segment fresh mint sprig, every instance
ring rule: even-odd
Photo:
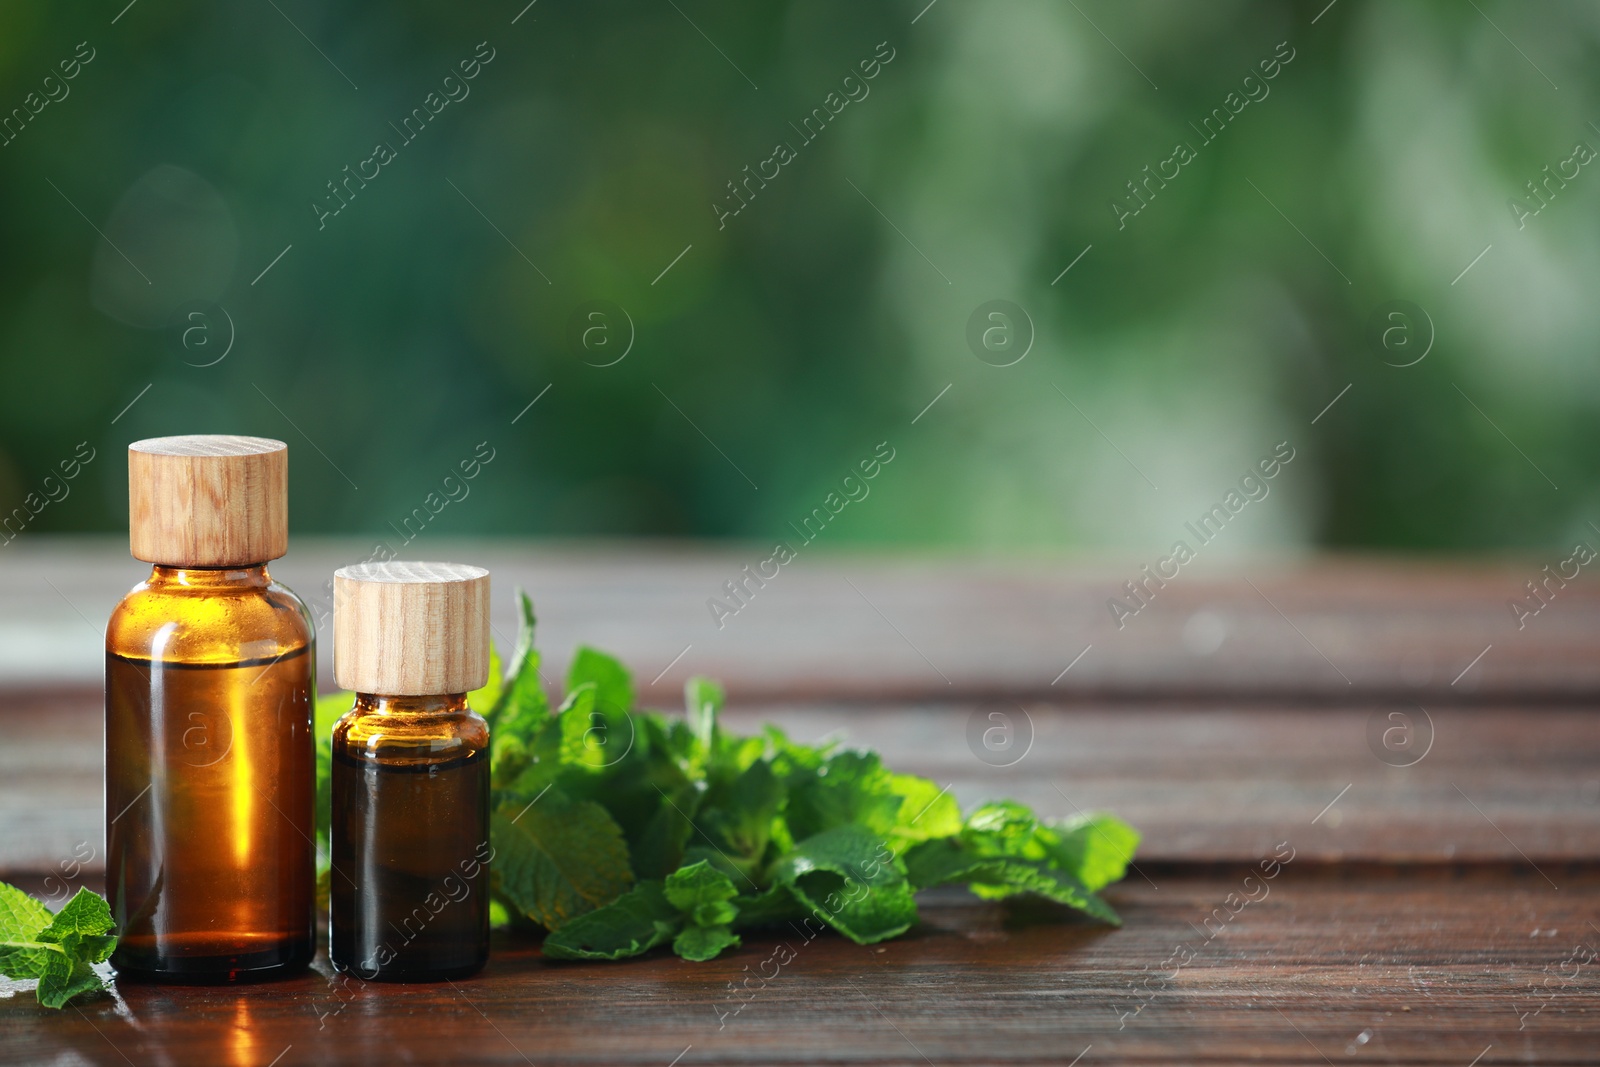
[[[117,938],[110,933],[114,925],[106,899],[82,887],[58,912],[52,914],[44,904],[11,885],[0,883],[0,974],[17,980],[38,979],[36,997],[43,1006],[60,1009],[74,996],[103,989],[104,983],[92,965],[106,961],[115,947]]]
[[[964,816],[955,800],[931,780],[889,771],[876,754],[798,744],[772,726],[754,738],[729,734],[719,723],[724,691],[712,680],[693,677],[686,686],[683,718],[637,709],[631,674],[613,657],[584,646],[572,658],[561,703],[553,709],[540,676],[532,602],[518,591],[521,629],[504,676],[495,657],[489,684],[468,698],[491,724],[493,883],[496,915],[516,925],[545,929],[544,955],[564,959],[622,959],[668,944],[684,959],[707,960],[740,943],[740,931],[790,922],[829,927],[862,944],[902,935],[917,921],[915,892],[935,885],[961,882],[983,898],[1038,894],[1115,926],[1120,919],[1096,893],[1122,877],[1140,839],[1136,831],[1108,814],[1052,825],[1011,801],[984,804]],[[326,842],[328,731],[352,700],[343,694],[318,701],[319,840]]]

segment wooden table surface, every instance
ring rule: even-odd
[[[782,573],[718,630],[704,604],[759,551],[440,545],[430,555],[483,562],[496,573],[496,627],[511,634],[510,586],[534,593],[552,678],[580,639],[617,652],[635,667],[647,702],[670,708],[689,673],[720,674],[729,684],[734,729],[775,721],[805,741],[831,734],[881,751],[890,765],[947,783],[963,804],[1009,795],[1053,816],[1109,808],[1145,832],[1136,871],[1105,894],[1126,920],[1121,930],[1095,927],[1044,903],[998,905],[949,889],[923,894],[922,923],[904,938],[868,948],[834,937],[756,936],[718,960],[695,965],[667,955],[621,964],[545,963],[534,939],[498,933],[488,970],[454,985],[368,986],[335,977],[322,957],[303,978],[240,989],[134,986],[55,1014],[37,1007],[28,984],[0,981],[0,1062],[77,1064],[564,1063],[1105,1063],[1600,1063],[1600,591],[1571,583],[1522,627],[1508,605],[1541,570],[1538,562],[1285,561],[1183,575],[1119,631],[1104,604],[1138,564],[820,555]],[[101,887],[99,625],[140,569],[111,541],[17,542],[0,557],[0,875],[60,903],[63,865],[91,854],[76,882]],[[967,747],[970,719],[1005,712],[1032,745],[1012,767],[989,767]],[[364,553],[349,543],[312,544],[273,569],[315,605],[323,574]],[[1242,905],[1243,878],[1275,850],[1295,856],[1257,900]],[[1398,724],[1411,729],[1411,749],[1385,748],[1382,731]],[[795,955],[774,977],[768,960],[783,942]]]

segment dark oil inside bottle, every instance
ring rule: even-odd
[[[228,663],[163,662],[107,654],[106,735],[107,889],[120,941],[111,961],[120,975],[158,981],[235,982],[286,974],[306,966],[313,954],[314,861],[313,830],[314,750],[310,735],[311,646],[303,645],[271,659]]]
[[[385,736],[380,716],[368,716],[352,727],[349,716],[336,727],[333,738],[330,903],[330,957],[335,969],[367,980],[424,981],[463,977],[478,971],[487,960],[489,931],[488,751],[456,736],[429,740],[414,736],[399,744],[410,724],[427,724],[427,717],[394,716],[393,732]],[[470,723],[482,730],[482,719],[468,712]]]

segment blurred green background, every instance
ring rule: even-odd
[[[432,534],[782,538],[883,441],[896,457],[823,535],[831,545],[869,542],[1011,550],[1064,546],[1158,554],[1283,440],[1297,457],[1217,542],[1216,552],[1333,547],[1428,549],[1554,548],[1596,534],[1600,305],[1595,296],[1600,168],[1571,161],[1577,143],[1600,147],[1600,5],[1407,0],[1288,3],[1043,0],[501,2],[467,4],[115,1],[0,6],[0,248],[0,503],[26,532],[121,530],[126,516],[124,446],[140,436],[240,431],[290,442],[294,529],[388,538],[486,441],[494,458],[426,526]],[[974,311],[998,298],[1025,310],[1000,324],[1033,341],[1021,361],[978,357],[967,338]],[[735,217],[727,184],[762,166],[785,141],[795,154]],[[1184,142],[1196,154],[1134,214],[1129,187]],[[382,141],[396,153],[334,216],[329,183],[360,167]],[[432,94],[449,99],[408,142],[401,123]],[[57,476],[83,440],[97,455],[68,483]],[[798,127],[818,107],[830,122],[808,143]],[[1229,123],[1208,142],[1201,122],[1220,107]],[[1422,309],[1374,324],[1394,300]],[[492,54],[466,81],[459,63]],[[868,81],[858,64],[890,54]],[[1267,81],[1260,63],[1292,54]]]

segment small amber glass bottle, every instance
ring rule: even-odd
[[[124,978],[201,983],[244,981],[290,973],[307,965],[314,951],[313,747],[311,713],[315,632],[303,602],[269,576],[265,564],[287,550],[286,447],[281,441],[235,436],[186,436],[137,441],[129,449],[131,550],[154,571],[115,608],[106,631],[106,757],[107,889],[120,940],[111,961]]]
[[[330,905],[330,959],[335,969],[367,980],[432,981],[468,976],[484,967],[489,951],[489,737],[486,721],[468,707],[466,694],[487,681],[489,576],[482,568],[454,564],[389,561],[341,568],[335,575],[335,675],[340,686],[356,691],[355,705],[333,727]]]

